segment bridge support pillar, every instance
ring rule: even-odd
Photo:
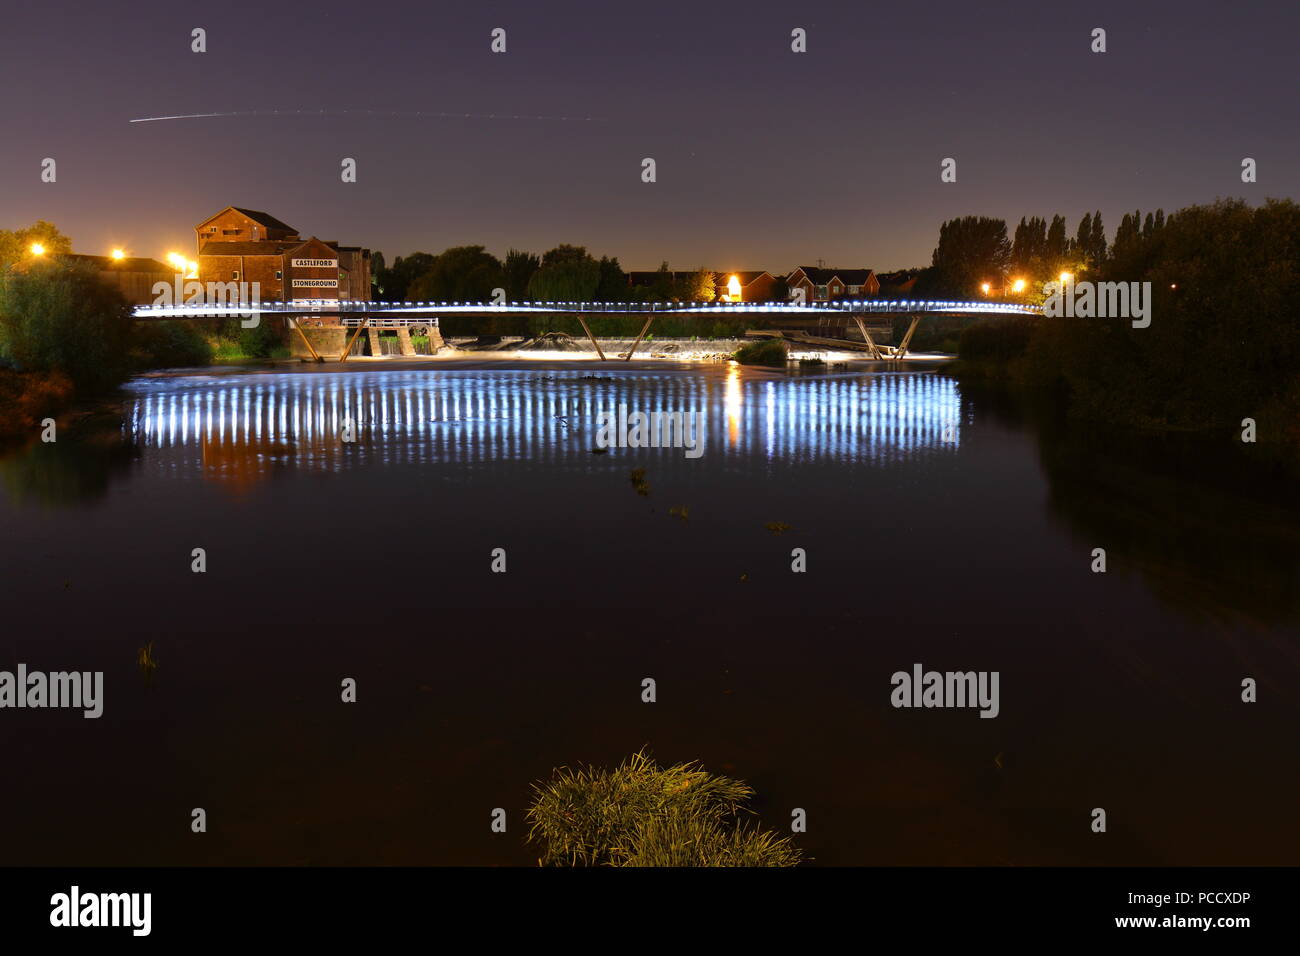
[[[367,328],[367,334],[370,351],[371,356],[378,356],[382,354],[380,343],[380,336],[377,329],[372,326]]]
[[[855,313],[853,316],[873,359],[877,360],[881,359],[881,353],[866,327],[861,315]]]
[[[647,318],[640,333],[626,355],[625,361],[630,361],[636,349],[640,344],[649,329],[654,317],[653,311]]]
[[[595,349],[601,361],[605,360],[605,356],[600,346],[584,318],[579,314],[577,317],[590,341]]]
[[[894,358],[900,361],[904,358],[907,353],[908,347],[921,318],[918,314],[912,317],[912,319],[908,329],[895,352]]]
[[[429,342],[431,354],[436,354],[447,346],[441,335],[439,326],[435,325],[430,327],[429,332]]]
[[[408,327],[398,327],[397,334],[400,354],[403,356],[413,356],[415,352]]]

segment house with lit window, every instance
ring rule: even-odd
[[[768,302],[776,299],[781,279],[768,272],[762,271],[717,272],[716,297],[719,301],[742,302]]]
[[[827,302],[842,299],[857,299],[879,295],[880,283],[872,269],[835,269],[805,266],[795,269],[786,279],[789,299],[797,298],[799,289],[804,290],[803,300],[808,303]]]

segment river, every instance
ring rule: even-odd
[[[104,712],[0,710],[5,810],[0,856],[6,864],[534,864],[524,816],[532,784],[560,765],[610,765],[646,744],[661,761],[693,760],[751,783],[762,824],[787,831],[793,808],[806,810],[809,829],[795,839],[815,864],[1292,864],[1300,793],[1300,529],[1293,484],[1244,450],[1096,433],[962,386],[940,371],[872,371],[850,364],[786,372],[717,365],[468,362],[211,369],[150,375],[128,383],[119,421],[8,452],[0,464],[1,668],[104,672]],[[993,720],[970,708],[894,708],[890,675],[924,669],[998,672],[1001,704]],[[701,412],[705,438],[698,458],[679,448],[597,448],[600,412]],[[136,654],[151,642],[157,670],[142,672]],[[207,833],[191,832],[192,809],[206,810]],[[507,810],[507,833],[489,828],[496,807]],[[1242,702],[1244,679],[1256,681],[1258,702]],[[1091,830],[1094,808],[1106,810],[1106,833]],[[344,680],[356,681],[356,703],[340,700]]]

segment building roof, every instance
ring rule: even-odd
[[[801,271],[813,282],[819,285],[829,283],[830,279],[837,278],[847,284],[860,285],[868,282],[873,273],[872,269],[852,269],[820,268],[808,266],[801,266],[795,271]]]
[[[756,280],[764,275],[768,275],[777,278],[774,275],[764,270],[758,271],[727,271],[716,273],[719,277],[720,283],[725,284],[732,275],[736,276],[743,287],[751,284]]]
[[[143,257],[126,257],[117,259],[107,256],[68,253],[62,257],[78,263],[83,263],[94,266],[103,270],[113,270],[131,272],[152,272],[169,274],[175,271],[173,267],[151,258]]]
[[[225,241],[216,240],[204,243],[199,252],[199,256],[278,256],[303,244],[302,240],[267,240]]]
[[[231,208],[258,223],[268,228],[287,231],[296,235],[299,230],[264,212],[233,206]]]

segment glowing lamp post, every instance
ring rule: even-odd
[[[34,241],[30,246],[30,251],[35,257],[43,256],[46,250],[43,244]]]

